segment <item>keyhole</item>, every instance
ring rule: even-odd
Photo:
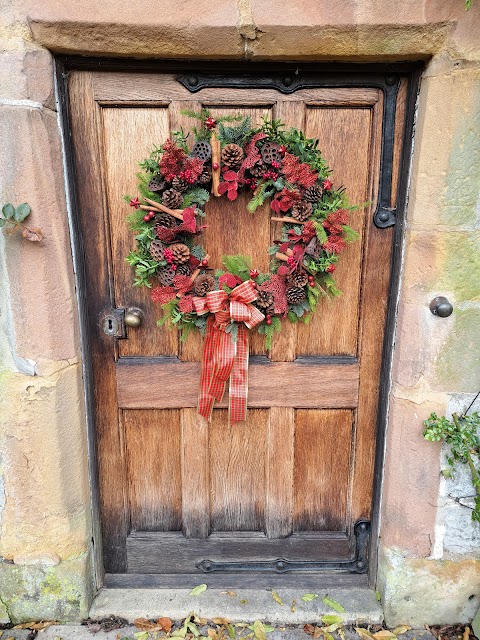
[[[110,316],[108,319],[108,329],[111,333],[113,330],[113,324],[112,319]]]

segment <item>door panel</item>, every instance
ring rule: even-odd
[[[382,139],[383,93],[379,87],[350,87],[303,89],[287,95],[272,89],[203,89],[192,95],[170,74],[74,71],[69,76],[69,99],[81,228],[84,245],[92,365],[95,389],[95,414],[101,507],[106,571],[113,573],[200,573],[204,562],[245,562],[250,567],[273,558],[301,561],[349,560],[354,552],[353,526],[358,519],[370,519],[380,367],[390,275],[393,229],[378,230],[371,221],[377,198]],[[360,206],[351,213],[351,223],[360,236],[343,254],[336,275],[342,295],[334,300],[322,300],[310,325],[284,325],[270,352],[265,352],[262,336],[252,335],[249,377],[249,410],[246,424],[229,428],[225,401],[216,408],[209,426],[195,413],[203,341],[195,335],[182,345],[175,331],[155,326],[159,311],[151,302],[147,291],[132,287],[133,275],[125,259],[135,241],[124,219],[129,210],[122,197],[136,192],[137,163],[174,128],[191,129],[192,121],[180,112],[185,108],[198,110],[204,105],[215,114],[241,113],[259,124],[263,115],[279,119],[315,138],[332,169],[335,185],[344,184],[351,202]],[[247,212],[248,192],[232,203],[214,197],[206,206],[206,230],[202,240],[217,268],[224,253],[248,253],[258,269],[268,269],[268,247],[280,232],[280,225],[271,222],[268,202],[253,215]],[[138,330],[129,330],[128,339],[115,342],[100,331],[99,318],[104,309],[133,305],[143,308],[146,319]],[[394,172],[396,189],[403,127],[397,123]],[[404,123],[405,79],[396,104],[400,122]]]

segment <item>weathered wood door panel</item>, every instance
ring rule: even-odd
[[[198,573],[200,561],[253,563],[282,558],[292,561],[348,560],[354,552],[354,522],[371,517],[376,424],[381,359],[390,276],[393,229],[378,230],[371,221],[378,194],[384,101],[382,89],[353,87],[304,89],[286,96],[273,89],[203,89],[192,95],[172,74],[71,71],[68,86],[80,218],[84,246],[91,355],[95,393],[95,418],[105,566],[110,573]],[[124,258],[134,245],[124,218],[128,212],[122,195],[136,193],[136,164],[167,137],[170,130],[193,125],[180,111],[207,106],[213,113],[240,112],[258,122],[265,113],[316,138],[333,171],[334,183],[345,185],[351,202],[362,205],[350,217],[360,239],[345,250],[336,273],[342,297],[322,302],[310,325],[286,325],[268,354],[259,335],[252,338],[248,422],[243,426],[228,427],[225,404],[214,410],[212,423],[207,426],[195,411],[202,343],[198,335],[181,344],[176,333],[156,326],[157,312],[146,291],[132,288],[132,273]],[[224,253],[248,253],[260,270],[268,268],[267,248],[280,229],[270,222],[268,202],[252,216],[246,211],[247,193],[232,204],[214,197],[206,206],[208,227],[203,240],[216,266]],[[98,321],[104,308],[133,306],[142,307],[146,317],[140,328],[129,330],[128,340],[114,341],[103,333]],[[394,205],[404,120],[406,78],[401,85],[397,105],[393,201]]]

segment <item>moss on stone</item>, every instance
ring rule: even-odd
[[[447,385],[450,391],[461,391],[465,393],[476,393],[480,387],[480,352],[478,348],[480,329],[480,308],[470,308],[462,310],[458,309],[454,311],[454,326],[440,352],[435,363],[436,382],[442,386]]]
[[[446,234],[444,239],[446,256],[441,275],[438,282],[439,289],[453,293],[457,302],[480,300],[480,231],[466,232],[453,232]]]

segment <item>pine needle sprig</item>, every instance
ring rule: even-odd
[[[217,122],[218,136],[222,146],[229,144],[235,144],[242,146],[246,138],[251,135],[252,130],[251,121],[251,117],[247,116],[238,126],[225,127],[222,121]]]

